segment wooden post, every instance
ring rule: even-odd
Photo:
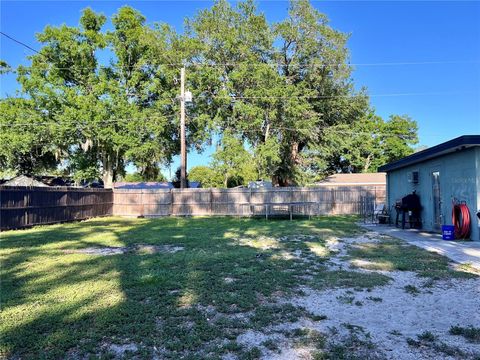
[[[293,215],[292,217],[293,209],[293,190],[290,186],[289,190],[290,206],[289,205],[290,213],[290,220],[291,222]]]
[[[211,187],[210,189],[210,215],[214,214],[213,213],[213,192]]]
[[[28,194],[29,194],[28,192],[29,190],[27,189],[24,195],[24,208],[25,206],[24,215],[24,225],[28,226],[28,208],[27,208],[29,204],[28,197],[29,199]]]
[[[181,67],[181,83],[180,106],[180,119],[181,155],[181,173],[180,186],[182,189],[187,187],[186,176],[187,159],[186,152],[186,145],[185,122],[185,67]]]
[[[332,214],[335,214],[335,206],[336,208],[335,199],[335,189],[333,188],[331,189],[332,199]]]
[[[170,195],[170,202],[171,200],[170,207],[170,214],[168,215],[172,216],[173,214],[173,205],[174,207],[173,203],[174,197],[173,192],[172,190],[174,189],[169,189],[171,197]]]
[[[252,201],[252,188],[250,188],[249,191],[249,215],[250,217],[253,216],[253,209],[251,199]]]

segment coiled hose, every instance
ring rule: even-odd
[[[470,236],[470,225],[471,223],[469,210],[466,203],[452,203],[452,222],[455,228],[455,239],[468,239]]]

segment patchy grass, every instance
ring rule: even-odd
[[[371,243],[359,244],[351,248],[348,253],[351,260],[368,260],[365,262],[353,262],[353,266],[370,270],[399,271],[409,271],[416,272],[421,276],[435,279],[456,278],[473,278],[477,276],[465,268],[452,269],[450,260],[443,256],[432,252],[428,252],[415,246],[406,243],[400,240],[392,238],[384,238],[379,243]]]
[[[433,352],[441,353],[450,357],[459,358],[463,359],[472,358],[471,356],[459,348],[460,347],[450,345],[438,340],[438,338],[431,333],[427,331],[417,336],[418,340],[407,338],[406,341],[409,346],[416,348],[424,348],[429,349]],[[474,355],[474,359],[478,358]]]
[[[359,282],[366,287],[386,283],[387,279],[365,276],[347,272],[330,273],[323,263],[329,256],[324,240],[332,236],[352,236],[363,232],[354,224],[356,217],[340,217],[323,217],[296,221],[228,218],[178,218],[142,219],[104,218],[75,223],[38,227],[26,230],[3,232],[0,246],[2,290],[2,312],[0,316],[0,357],[20,357],[25,359],[79,357],[107,357],[124,350],[125,356],[187,358],[218,357],[231,352],[244,359],[259,357],[259,348],[246,348],[236,342],[237,336],[247,330],[313,316],[302,309],[289,305],[275,305],[275,299],[297,292],[300,284],[310,284],[303,276],[311,274],[314,284],[323,288],[347,286]],[[179,246],[179,251],[129,251],[105,256],[87,253],[90,248],[139,248],[168,249]]]
[[[340,359],[349,360],[372,359],[379,359],[383,357],[377,356],[375,344],[371,341],[369,332],[368,334],[363,327],[353,324],[345,323],[341,325],[350,332],[341,342],[328,342],[327,351],[317,355],[314,359]]]
[[[266,348],[271,351],[277,352],[279,351],[278,342],[272,339],[269,339],[265,341],[260,344]]]
[[[463,327],[456,325],[458,326],[452,326],[449,331],[450,334],[454,335],[458,335],[463,337],[472,342],[479,343],[480,343],[480,328],[474,327],[473,326]]]
[[[313,288],[322,289],[333,287],[339,287],[363,289],[370,289],[378,286],[382,286],[388,284],[391,278],[382,274],[374,273],[364,273],[342,270],[334,270],[336,271],[320,272],[314,275],[312,282]]]
[[[267,337],[253,344],[243,342],[239,336],[281,325],[292,328],[305,319],[316,322],[325,320],[326,316],[313,314],[299,306],[285,304],[282,300],[291,295],[300,296],[309,288],[321,291],[336,288],[345,289],[345,295],[337,299],[358,309],[365,308],[369,301],[382,302],[381,298],[371,296],[362,302],[355,299],[356,291],[371,290],[390,283],[391,277],[375,272],[361,272],[354,269],[332,270],[328,265],[333,254],[326,245],[326,240],[333,237],[353,237],[364,232],[355,225],[356,217],[340,216],[287,221],[239,218],[182,218],[138,219],[106,218],[2,233],[0,248],[2,291],[0,322],[0,358],[45,359],[70,358],[111,358],[116,357],[186,359],[233,357],[240,359],[257,359],[266,351],[279,351],[277,342]],[[312,347],[314,358],[344,359],[375,358],[369,354],[376,351],[368,333],[358,326],[344,324],[350,334],[345,339],[332,341],[328,336],[315,331],[298,329],[289,333],[288,339],[293,345]],[[411,249],[405,254],[406,260],[400,259],[404,246],[389,239],[386,244],[391,247],[377,249],[362,245],[352,249],[348,257],[369,258],[373,264],[391,262],[390,268],[404,267],[441,276],[465,276],[446,267],[447,259],[440,257],[440,266],[434,265],[429,253],[421,250],[414,255]],[[407,264],[413,257],[418,258],[415,265]]]
[[[342,303],[345,304],[352,304],[355,299],[355,297],[354,296],[344,295],[339,295],[338,297],[337,295],[337,300]]]
[[[297,307],[290,304],[285,304],[283,305],[267,305],[258,307],[250,318],[250,323],[254,329],[262,329],[267,326],[271,325],[275,325],[281,323],[288,322],[292,323],[298,321],[302,317],[309,315],[303,308]]]
[[[296,340],[295,342],[297,346],[311,346],[317,349],[322,349],[325,347],[326,341],[325,335],[315,330],[311,329],[295,329],[294,336]]]

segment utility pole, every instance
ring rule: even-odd
[[[186,145],[185,122],[185,67],[181,67],[181,83],[180,106],[180,124],[181,130],[180,128],[181,148],[181,173],[180,186],[182,189],[187,187],[186,174],[186,164],[187,160],[186,151]]]

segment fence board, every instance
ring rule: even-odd
[[[90,218],[100,216],[111,215],[113,204],[113,192],[109,189],[89,189],[58,187],[12,187],[0,186],[0,230],[20,228],[43,224],[49,224]]]
[[[372,204],[385,202],[385,186],[364,186],[300,188],[246,189],[147,189],[143,190],[135,189],[100,189],[54,188],[0,187],[0,230],[19,228],[42,224],[48,224],[114,214],[114,215],[138,217],[216,215],[250,216],[265,215],[267,206],[269,215],[288,214],[288,203],[308,203],[308,205],[293,205],[294,214],[315,215],[360,214],[364,206],[364,199],[368,198]]]
[[[296,188],[248,189],[239,188],[227,189],[160,189],[156,190],[120,189],[114,189],[114,214],[124,216],[143,216],[147,217],[166,216],[225,215],[242,216],[265,215],[266,209],[265,204],[269,204],[269,215],[288,214],[288,203],[314,203],[307,206],[295,205],[293,210],[297,214],[313,215],[360,214],[362,207],[362,197],[368,196],[374,198],[377,204],[385,201],[385,186],[341,186],[323,187]]]

